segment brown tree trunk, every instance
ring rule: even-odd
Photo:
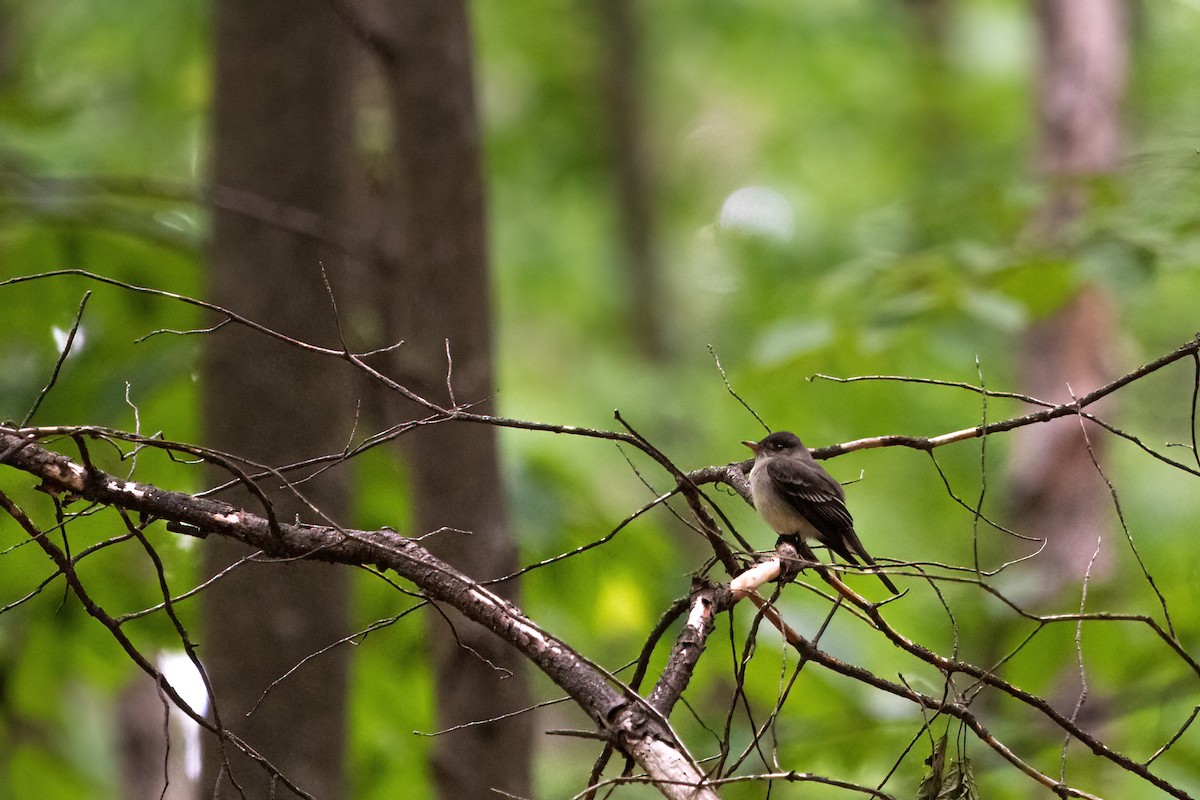
[[[600,76],[604,130],[612,176],[626,294],[626,313],[636,349],[649,360],[662,361],[668,356],[668,348],[662,270],[655,237],[655,210],[652,173],[647,147],[643,109],[643,85],[641,43],[638,33],[636,0],[605,0],[595,4],[601,42]]]
[[[472,403],[475,410],[491,410],[494,393],[492,317],[481,144],[472,70],[472,47],[466,5],[462,0],[408,0],[402,3],[378,2],[364,8],[364,17],[382,38],[372,41],[390,106],[394,143],[381,232],[385,253],[377,298],[390,338],[406,342],[396,353],[395,368],[408,385],[439,403]],[[418,430],[404,438],[412,476],[416,531],[425,532],[448,526],[470,534],[445,532],[428,540],[431,551],[478,579],[506,574],[517,567],[517,552],[509,524],[494,427],[441,424]],[[436,674],[437,727],[444,728],[487,719],[525,708],[530,703],[523,660],[483,629],[448,611],[449,623],[438,614],[429,616]],[[495,797],[493,790],[531,796],[532,721],[528,714],[509,719],[473,726],[436,738],[433,747],[433,767],[437,793],[445,799]],[[491,587],[500,594],[519,603],[516,583]],[[402,413],[412,413],[411,406],[394,406]]]
[[[343,190],[352,159],[350,41],[326,3],[319,0],[219,0],[214,5],[215,85],[212,182],[335,219],[342,214]],[[201,656],[214,684],[221,720],[300,786],[322,800],[345,797],[344,759],[347,652],[340,648],[313,660],[274,689],[252,716],[244,717],[270,684],[308,655],[347,633],[347,571],[322,564],[246,563],[231,572],[203,594]],[[341,449],[351,429],[353,408],[349,376],[337,365],[240,331],[224,329],[206,340],[203,396],[208,445],[274,466]],[[329,344],[337,342],[319,270],[323,261],[336,287],[339,256],[315,241],[221,210],[214,213],[208,299],[297,338]],[[213,737],[207,737],[203,797],[283,797],[292,794],[271,782],[268,773],[227,747],[228,767],[223,767]],[[300,487],[307,497],[333,519],[343,518],[347,507],[344,476],[336,470]],[[211,576],[249,553],[241,546],[215,539],[204,544],[204,570]],[[260,481],[279,518],[313,517],[276,479]],[[228,492],[231,502],[260,506],[246,491]]]
[[[1090,0],[1086,4],[1066,0],[1037,0],[1035,7],[1038,41],[1037,108],[1037,167],[1049,187],[1049,197],[1033,221],[1032,236],[1039,242],[1058,244],[1087,207],[1089,182],[1096,177],[1114,173],[1120,163],[1122,134],[1121,109],[1125,91],[1128,62],[1128,12],[1126,0]]]
[[[1037,100],[1037,165],[1047,184],[1047,200],[1031,222],[1029,234],[1033,244],[1069,251],[1071,229],[1087,208],[1091,181],[1115,172],[1120,163],[1121,109],[1127,66],[1127,24],[1125,0],[1040,0],[1035,4],[1039,60]],[[1049,425],[1019,431],[1014,441],[1013,495],[1019,528],[1049,539],[1042,563],[1047,591],[1080,581],[1112,516],[1108,489],[1093,462],[1093,455],[1103,463],[1103,437],[1089,424],[1090,453],[1077,419],[1065,418]],[[1111,378],[1116,325],[1111,303],[1101,286],[1087,286],[1065,307],[1028,329],[1022,347],[1023,389],[1046,401],[1066,402],[1095,388]],[[1103,576],[1108,566],[1107,548],[1102,548],[1092,576]],[[1103,417],[1105,407],[1091,409]]]

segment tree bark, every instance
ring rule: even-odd
[[[480,134],[472,70],[472,46],[466,4],[460,0],[408,0],[403,3],[372,3],[362,18],[377,37],[366,36],[384,76],[393,134],[390,185],[384,190],[381,277],[376,298],[391,341],[404,340],[393,365],[407,385],[436,402],[467,404],[484,413],[494,407],[492,307]],[[519,565],[502,483],[496,430],[492,427],[451,423],[423,427],[404,437],[415,506],[415,529],[426,532],[449,527],[470,533],[443,532],[429,539],[430,551],[479,580],[506,574]],[[430,617],[436,675],[437,727],[446,728],[510,713],[530,705],[523,660],[484,629],[449,610],[449,624],[436,614]],[[531,796],[532,718],[527,714],[438,736],[433,745],[433,769],[437,792],[442,798],[488,797],[497,789],[519,796]],[[515,581],[494,588],[505,599],[520,602]],[[396,406],[401,413],[412,414],[412,408]]]
[[[215,85],[212,182],[335,220],[341,215],[344,188],[352,159],[350,40],[322,0],[218,0],[214,7]],[[347,633],[348,576],[342,571],[312,563],[243,563],[203,594],[201,655],[214,684],[221,719],[301,787],[323,800],[345,797],[344,759],[346,719],[347,652],[342,648],[320,656],[275,688],[251,717],[244,717],[271,683],[310,654]],[[332,360],[314,358],[242,331],[222,331],[206,340],[203,393],[206,442],[212,447],[273,465],[340,450],[351,430],[353,406],[347,376]],[[323,262],[336,286],[339,256],[315,240],[270,227],[243,216],[217,210],[213,219],[208,298],[270,326],[307,341],[335,342],[332,316],[319,271]],[[204,797],[238,797],[233,779],[247,797],[291,796],[259,767],[229,750],[231,777],[222,766],[212,737],[206,737]],[[336,520],[347,510],[345,477],[335,470],[301,486],[311,501]],[[211,540],[204,545],[205,572],[212,576],[253,551],[227,540]],[[273,479],[261,482],[280,521],[313,515]],[[222,495],[233,503],[258,504],[240,489]]]

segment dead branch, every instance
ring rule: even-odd
[[[393,570],[419,587],[426,598],[447,603],[517,648],[570,696],[593,719],[601,733],[646,770],[667,797],[696,799],[717,797],[705,784],[705,775],[654,707],[623,687],[613,687],[609,674],[543,629],[510,604],[429,553],[415,541],[390,531],[362,531],[315,525],[276,523],[228,504],[112,477],[96,469],[82,466],[7,427],[0,427],[0,462],[39,477],[41,490],[119,508],[188,528],[196,535],[220,535],[234,538],[276,558],[301,558]],[[95,606],[94,612],[117,637],[142,669],[162,680],[152,666],[126,643],[115,621],[108,624],[106,612]],[[50,553],[61,570],[70,565],[65,555]],[[46,547],[49,541],[31,530],[30,535]],[[183,699],[169,691],[172,701],[186,709]]]

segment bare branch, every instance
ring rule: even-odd
[[[93,468],[83,467],[0,425],[0,462],[38,476],[45,491],[69,494],[181,524],[206,532],[235,538],[276,558],[303,558],[355,565],[369,564],[393,570],[419,586],[430,599],[447,603],[516,647],[574,699],[592,718],[600,730],[660,781],[668,797],[715,797],[711,790],[703,788],[705,776],[654,707],[619,684],[614,689],[612,676],[524,616],[518,609],[438,559],[414,541],[388,531],[353,531],[324,526],[281,523],[273,525],[266,519],[221,502],[116,479]],[[91,604],[88,611],[99,618],[144,670],[154,670],[103,609]],[[42,536],[31,532],[72,583],[72,589],[84,599],[84,591],[67,559]],[[205,722],[208,729],[231,738],[230,733]],[[186,709],[182,700],[170,690],[173,702]],[[0,504],[9,509],[8,500],[0,494]]]
[[[1200,352],[1200,334],[1175,350],[1126,374],[1070,403],[1058,404],[1030,414],[930,437],[889,435],[867,438],[813,450],[813,458],[830,458],[852,451],[879,447],[898,446],[927,450],[961,441],[1002,432],[1075,414],[1133,382],[1189,356],[1195,358]]]
[[[39,393],[32,406],[20,422],[20,427],[24,427],[33,418],[44,399],[55,384],[63,365],[70,354],[81,323],[86,304],[91,296],[91,291],[86,291],[82,297],[73,323],[65,342],[61,349],[50,377]]]

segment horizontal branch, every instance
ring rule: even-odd
[[[813,450],[812,455],[818,459],[834,457],[851,451],[881,447],[899,446],[928,451],[949,444],[981,437],[1080,413],[1083,409],[1148,375],[1186,357],[1200,355],[1200,333],[1192,339],[1174,350],[1069,403],[1053,405],[1025,415],[950,432],[932,437],[918,437],[902,435],[888,435],[865,438]]]

